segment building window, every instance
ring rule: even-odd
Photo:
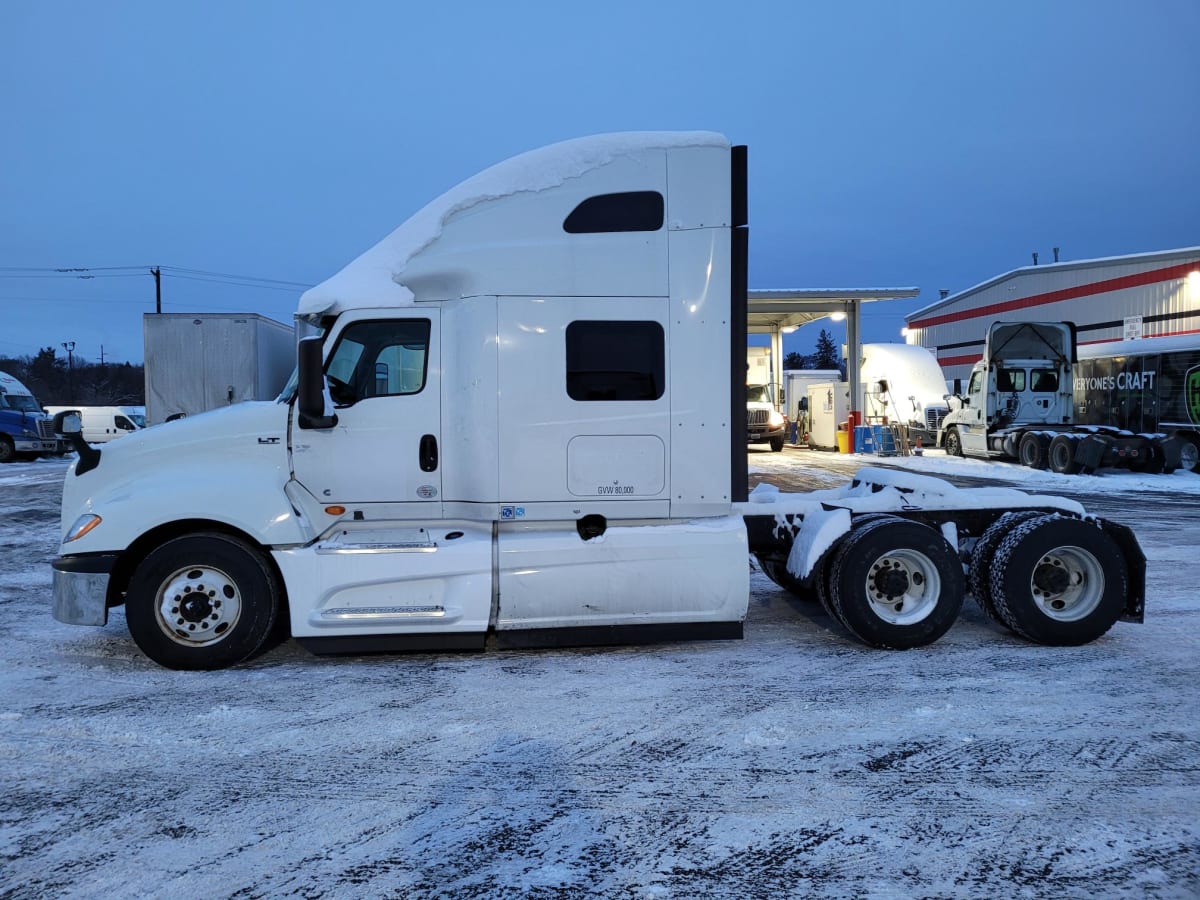
[[[664,202],[662,194],[655,191],[639,191],[607,194],[594,196],[582,201],[567,217],[563,225],[565,231],[571,234],[656,231],[662,228],[664,220]]]
[[[430,320],[360,321],[347,327],[342,333],[326,367],[326,373],[331,397],[337,407],[345,407],[368,398],[419,393],[425,385],[430,331]]]
[[[576,401],[652,401],[661,398],[665,388],[665,339],[662,325],[652,321],[576,321],[566,328],[567,394]]]

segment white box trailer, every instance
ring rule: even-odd
[[[282,389],[295,365],[295,328],[257,314],[192,313],[148,313],[143,316],[146,412],[147,424],[155,424],[247,401],[274,399]]]
[[[749,596],[748,553],[784,589],[819,600],[852,634],[876,647],[909,648],[931,643],[951,628],[963,603],[968,573],[981,606],[1017,633],[1046,644],[1078,644],[1097,638],[1121,618],[1141,621],[1144,599],[1144,557],[1128,528],[1090,516],[1075,501],[997,489],[959,490],[940,480],[865,468],[844,488],[790,495],[761,486],[747,498],[744,377],[747,311],[746,155],[720,135],[702,132],[601,135],[536,150],[482,172],[436,200],[338,274],[302,296],[298,313],[319,331],[299,344],[295,387],[273,402],[248,402],[130,435],[99,450],[82,442],[64,481],[61,554],[54,561],[53,612],[61,622],[104,625],[109,607],[122,603],[132,639],[153,660],[176,669],[207,669],[236,664],[260,651],[283,614],[291,636],[315,652],[464,649],[741,637]],[[79,418],[60,413],[55,427],[77,434]]]

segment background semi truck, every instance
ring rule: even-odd
[[[953,409],[943,420],[939,443],[949,454],[1013,460],[1037,468],[1049,468],[1060,473],[1090,472],[1102,467],[1126,467],[1140,471],[1161,472],[1200,468],[1200,373],[1200,351],[1173,342],[1154,345],[1153,340],[1124,342],[1117,350],[1078,349],[1073,324],[1057,322],[997,322],[990,327],[982,359],[973,366],[965,394],[952,398]]]
[[[22,457],[28,458],[64,453],[68,448],[68,444],[54,435],[51,418],[45,414],[41,405],[26,386],[13,376],[0,372],[0,463],[11,462]]]
[[[488,169],[435,200],[338,274],[302,295],[297,314],[318,333],[299,342],[295,378],[277,401],[240,403],[94,448],[74,437],[80,455],[64,479],[61,554],[53,563],[55,617],[68,623],[102,625],[119,603],[137,646],[165,667],[203,670],[237,663],[263,648],[283,616],[290,636],[317,653],[457,649],[741,637],[749,596],[748,553],[784,589],[821,602],[852,635],[876,647],[908,648],[929,644],[952,627],[968,588],[988,613],[1020,635],[1045,644],[1080,644],[1103,634],[1118,620],[1141,621],[1144,605],[1145,559],[1128,528],[1086,515],[1075,501],[999,489],[961,490],[935,479],[865,468],[845,487],[800,495],[759,487],[749,496],[744,432],[747,262],[746,152],[715,133],[602,134],[533,151]],[[62,412],[57,427],[78,436],[79,418]]]

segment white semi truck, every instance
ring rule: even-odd
[[[973,366],[965,394],[949,397],[953,408],[943,420],[937,443],[951,455],[1018,461],[1033,468],[1049,468],[1060,474],[1088,473],[1103,467],[1125,467],[1140,471],[1167,472],[1200,468],[1200,404],[1192,403],[1192,368],[1200,357],[1192,350],[1159,349],[1153,340],[1127,348],[1116,357],[1078,351],[1074,325],[1066,322],[997,322],[990,325],[983,357]]]
[[[62,622],[102,626],[119,603],[138,647],[165,667],[205,670],[239,663],[263,647],[281,619],[296,640],[317,653],[460,649],[741,637],[748,604],[750,553],[782,587],[820,600],[849,631],[874,647],[909,648],[935,641],[955,622],[969,581],[985,608],[1015,631],[1043,644],[1079,644],[1144,613],[1144,559],[1130,530],[1089,516],[1073,501],[1006,490],[958,490],[936,479],[866,469],[846,488],[790,496],[764,487],[747,497],[744,383],[747,251],[745,151],[715,133],[610,134],[561,143],[502,162],[438,198],[338,274],[301,296],[298,315],[319,333],[300,342],[296,376],[276,402],[247,402],[128,436],[100,450],[76,439],[79,456],[64,480],[61,554],[53,561],[53,614]],[[55,420],[63,433],[77,432],[78,422],[67,412]]]

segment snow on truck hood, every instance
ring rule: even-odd
[[[556,186],[624,156],[650,150],[686,147],[729,147],[729,141],[720,133],[699,131],[695,132],[633,132],[604,134],[570,140],[520,154],[482,171],[433,200],[391,233],[336,274],[302,294],[297,312],[300,317],[335,312],[351,307],[392,307],[412,304],[415,295],[403,284],[404,271],[409,261],[436,240],[450,217],[475,205],[524,192],[537,192]]]

